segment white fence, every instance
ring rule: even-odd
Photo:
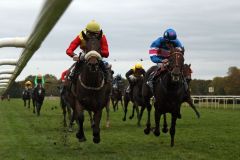
[[[20,74],[30,59],[39,47],[56,23],[61,16],[67,8],[71,2],[73,0],[46,0],[39,15],[35,24],[35,26],[30,36],[26,37],[6,38],[0,39],[0,48],[3,47],[19,47],[24,48],[24,49],[19,59],[11,60],[0,60],[0,70],[2,65],[14,65],[15,67],[16,68],[12,71],[8,71],[2,70],[0,72],[0,80],[5,80],[4,81],[0,81],[0,96],[2,93],[2,95],[6,93],[19,74]]]
[[[239,105],[236,103],[240,101],[240,96],[232,95],[226,95],[228,96],[220,95],[192,95],[193,102],[194,104],[198,104],[199,107],[203,107],[218,108],[223,107],[224,109],[229,108],[236,109],[234,108],[239,108]]]

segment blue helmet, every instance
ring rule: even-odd
[[[172,29],[167,29],[164,33],[163,38],[164,36],[164,39],[168,41],[175,40],[176,40],[177,36],[176,31]]]

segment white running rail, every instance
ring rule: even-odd
[[[34,27],[31,34],[27,37],[23,37],[7,38],[0,39],[0,48],[3,47],[19,47],[24,48],[19,59],[15,60],[0,60],[0,70],[2,65],[14,65],[15,67],[13,71],[6,71],[4,70],[0,71],[0,96],[2,93],[2,95],[6,93],[13,83],[19,74],[21,73],[25,66],[44,40],[49,33],[52,29],[58,20],[62,15],[72,1],[73,0],[46,0],[38,17]]]

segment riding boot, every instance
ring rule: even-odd
[[[150,89],[153,94],[153,85],[155,78],[155,76],[157,72],[155,70],[152,74],[151,73],[147,82],[147,84],[150,88]]]
[[[100,61],[99,65],[103,72],[104,76],[104,80],[105,84],[109,81],[108,78],[108,74],[107,69],[103,61]]]

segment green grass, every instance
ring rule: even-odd
[[[32,114],[32,110],[23,107],[23,103],[21,99],[16,99],[9,102],[5,101],[0,102],[0,160],[53,160],[98,159],[140,160],[145,159],[149,160],[156,159],[166,159],[187,160],[191,159],[198,160],[235,160],[240,159],[240,110],[222,109],[212,109],[200,108],[201,118],[198,120],[192,110],[188,107],[182,107],[182,119],[177,121],[175,140],[175,145],[172,149],[170,146],[170,135],[161,133],[160,137],[155,137],[152,133],[146,136],[143,131],[146,120],[146,114],[143,115],[142,127],[137,127],[136,122],[136,116],[133,120],[121,121],[123,113],[121,107],[117,112],[113,112],[111,107],[111,128],[105,128],[105,110],[101,122],[101,144],[94,144],[92,141],[92,133],[87,115],[86,115],[84,124],[87,141],[82,144],[74,137],[77,129],[76,125],[73,133],[67,133],[62,125],[62,113],[57,100],[46,100],[42,109],[42,113],[39,118]],[[129,112],[131,111],[131,107],[129,107]]]

